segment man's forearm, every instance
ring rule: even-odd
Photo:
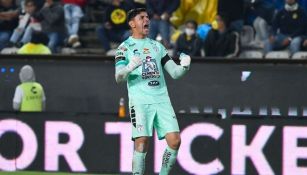
[[[125,82],[127,79],[128,75],[130,72],[131,71],[126,68],[128,67],[123,65],[121,66],[117,66],[115,72],[115,79],[117,83]]]
[[[164,66],[165,69],[170,75],[173,79],[178,79],[185,75],[185,73],[189,70],[180,65],[177,65],[173,60],[169,60]]]

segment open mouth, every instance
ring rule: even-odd
[[[144,29],[149,29],[149,24],[145,24],[144,27]]]

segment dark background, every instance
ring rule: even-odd
[[[287,116],[289,107],[295,107],[298,111],[298,116],[302,116],[303,107],[307,107],[307,97],[306,93],[307,85],[307,62],[303,61],[291,60],[287,61],[281,60],[231,60],[209,59],[201,59],[193,58],[190,72],[186,76],[179,80],[173,80],[167,75],[168,88],[171,99],[176,112],[196,112],[203,113],[205,107],[209,107],[216,113],[220,109],[225,109],[228,117],[234,107],[237,107],[243,110],[247,107],[251,109],[254,115],[258,115],[260,107],[266,107],[270,114],[271,108],[275,107],[280,109],[282,115]],[[65,57],[53,56],[49,57],[29,56],[25,57],[19,56],[12,57],[8,56],[1,56],[0,61],[0,68],[6,68],[6,72],[0,72],[0,111],[8,111],[12,110],[12,101],[15,89],[19,82],[18,74],[21,67],[26,64],[32,65],[35,70],[37,81],[41,83],[45,89],[47,100],[47,111],[52,112],[92,112],[117,113],[120,96],[124,97],[127,103],[126,83],[119,85],[114,81],[114,65],[113,58],[101,57]],[[251,75],[246,81],[242,82],[241,77],[242,71],[251,71]],[[10,67],[14,69],[13,73],[9,72]]]

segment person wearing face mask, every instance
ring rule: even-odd
[[[227,19],[228,14],[218,14],[216,17],[217,26],[218,26],[216,30],[212,28],[209,32],[207,36],[204,44],[205,56],[208,57],[221,57],[232,58],[237,56],[239,52],[240,48],[239,35],[237,32],[230,30],[230,22],[228,18]]]
[[[192,20],[188,20],[185,24],[185,28],[184,33],[181,34],[177,40],[176,43],[174,51],[174,57],[178,58],[180,55],[180,53],[185,53],[191,56],[201,56],[201,51],[200,53],[201,45],[201,41],[199,37],[196,32],[197,26],[197,25],[196,21]]]
[[[290,54],[294,54],[296,52],[300,50],[301,43],[302,39],[302,35],[304,35],[304,30],[305,32],[307,18],[306,13],[298,4],[297,0],[285,0],[285,4],[284,8],[279,11],[273,21],[272,29],[273,27],[273,33],[265,43],[264,46],[264,53],[267,53],[273,50],[280,50],[284,49],[289,48]]]

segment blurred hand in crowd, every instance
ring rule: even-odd
[[[269,41],[270,43],[274,43],[275,39],[275,37],[274,36],[270,36],[269,39]]]
[[[161,19],[167,21],[169,20],[170,16],[167,12],[165,12],[161,15]]]
[[[112,29],[112,26],[110,22],[105,22],[104,25],[105,28],[108,29]]]
[[[154,14],[153,17],[153,19],[160,20],[161,19],[159,15],[158,14]]]
[[[290,44],[291,40],[288,38],[287,38],[283,40],[282,45],[284,46],[288,46]]]

